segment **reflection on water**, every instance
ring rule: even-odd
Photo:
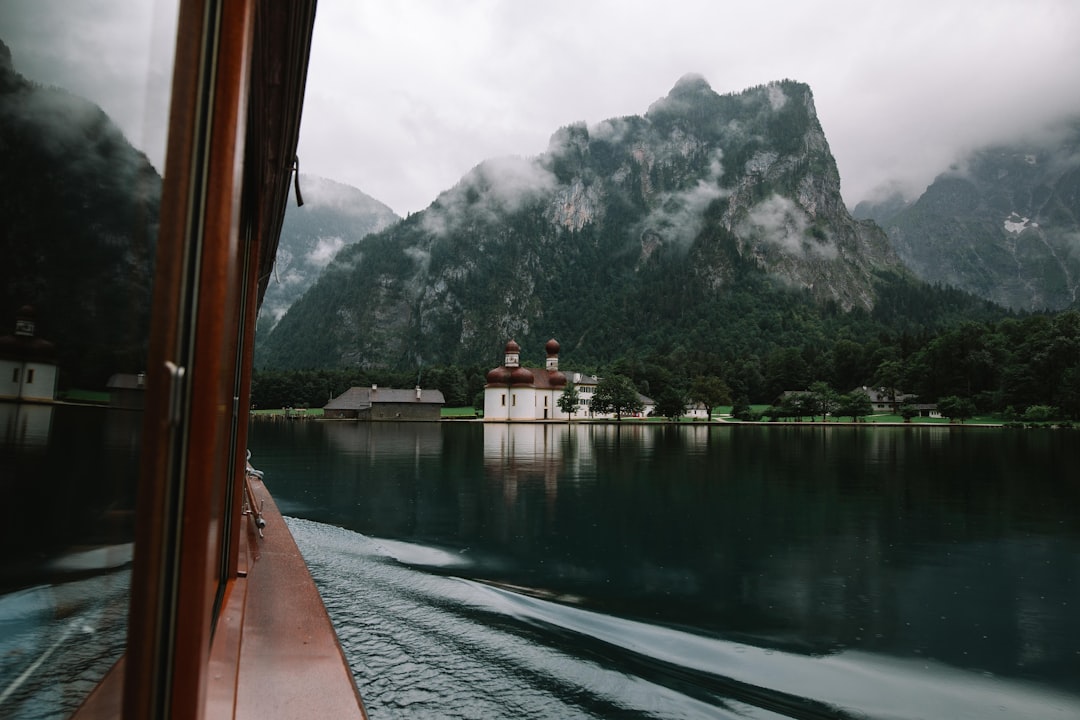
[[[0,560],[0,593],[56,579],[58,568],[50,563],[59,556],[96,548],[130,543],[133,538],[133,514],[142,420],[142,413],[98,407],[0,403],[0,488],[3,500],[0,521],[0,544],[15,549]]]
[[[130,564],[132,555],[134,497],[138,465],[142,413],[98,407],[0,402],[0,540],[6,550],[0,563],[0,718],[44,718],[68,716],[122,654],[126,635]]]
[[[574,665],[583,659],[666,689],[659,717],[693,716],[696,701],[756,717],[766,710],[804,718],[832,705],[876,717],[933,717],[932,707],[952,707],[952,716],[979,717],[989,699],[1015,698],[1002,717],[1047,717],[1040,703],[1056,703],[1049,688],[1080,695],[1080,627],[1075,590],[1080,580],[1080,522],[1074,512],[1080,492],[1073,474],[1080,450],[1070,433],[934,428],[801,428],[420,424],[255,423],[251,449],[280,505],[291,514],[348,528],[378,541],[349,535],[356,548],[372,541],[405,568],[383,610],[391,616],[405,599],[459,613],[452,591],[465,580],[513,605],[512,622],[499,612],[470,620],[497,636],[524,632],[538,655],[553,647],[573,658],[571,675],[604,671]],[[366,671],[374,629],[353,625],[352,608],[334,614],[361,682],[394,699],[422,688],[405,674],[399,686]],[[377,581],[366,578],[387,564],[359,549],[342,559],[336,544],[325,562],[357,564],[342,577],[313,570],[319,583],[363,604]],[[613,623],[619,628],[599,641],[569,622],[572,616]],[[612,666],[604,665],[613,638],[634,628],[635,645]],[[445,632],[426,625],[420,637],[398,643],[399,661],[425,650],[423,636]],[[979,699],[968,699],[931,680],[935,675],[964,683]],[[463,659],[444,647],[423,662],[451,668]],[[560,619],[546,624],[519,609],[537,602]],[[546,711],[539,716],[613,716],[615,709],[579,709],[569,715]],[[700,666],[687,655],[699,640],[711,649]],[[559,697],[596,691],[553,686]],[[490,716],[515,716],[512,703]],[[676,712],[672,692],[688,703]],[[652,713],[631,702],[633,716]],[[306,556],[323,550],[301,543]]]
[[[4,402],[0,402],[0,436],[5,444],[21,446],[25,448],[42,448],[47,445],[52,425],[53,406],[49,404]]]
[[[0,596],[0,717],[25,719],[66,717],[77,708],[124,651],[127,623],[127,604],[131,576],[126,569],[78,580],[32,587]]]

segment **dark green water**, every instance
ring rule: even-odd
[[[134,518],[142,413],[96,407],[0,403],[0,534],[5,550],[0,565],[0,718],[32,720],[67,717],[78,706],[125,650]]]
[[[1080,439],[1074,432],[985,429],[909,428],[498,425],[259,421],[252,424],[252,456],[284,514],[325,524],[297,523],[294,531],[324,594],[373,717],[778,717],[1074,717],[1080,715]],[[487,656],[518,641],[526,648],[501,661]],[[547,660],[523,660],[523,653],[552,653]],[[481,663],[470,675],[456,676],[469,661]],[[461,636],[483,647],[438,639]]]

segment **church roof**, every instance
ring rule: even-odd
[[[37,337],[17,335],[6,335],[0,338],[0,358],[19,361],[34,361],[55,364],[56,360],[56,350],[54,344],[50,342]]]
[[[106,387],[111,390],[145,390],[145,375],[141,374],[125,373],[116,373],[111,376],[107,382]]]
[[[501,366],[494,369],[487,374],[487,385],[508,385],[512,384],[539,389],[562,389],[567,383],[567,375],[559,370],[549,370],[541,368],[519,368],[515,370],[527,370],[527,373],[510,372],[506,367]]]

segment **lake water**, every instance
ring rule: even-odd
[[[0,535],[5,551],[0,561],[0,719],[39,720],[68,717],[125,650],[135,503],[142,415],[133,411],[93,407],[0,402]]]
[[[324,596],[372,718],[848,718],[1080,718],[1080,439],[1074,432],[932,427],[541,425],[256,421],[250,436],[253,459],[285,514]]]

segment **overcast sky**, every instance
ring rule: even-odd
[[[864,0],[817,2],[806,0],[665,0],[656,3],[621,0],[320,0],[299,152],[302,171],[352,184],[403,215],[421,210],[480,161],[496,156],[541,154],[554,130],[573,122],[595,123],[614,116],[642,114],[686,73],[700,73],[719,94],[787,77],[808,83],[814,93],[819,116],[839,166],[846,202],[851,206],[891,180],[915,195],[966,149],[1034,130],[1068,113],[1080,114],[1080,2],[1073,0]],[[163,102],[156,98],[167,70],[160,58],[173,47],[162,27],[175,10],[169,0],[152,12],[142,0],[0,0],[0,36],[13,50],[16,66],[31,79],[72,89],[104,106],[160,167]],[[89,39],[108,19],[136,24],[141,29],[108,43]],[[42,42],[45,32],[67,39],[62,46]],[[151,100],[132,103],[132,91]],[[145,32],[156,29],[159,36],[148,42]]]

